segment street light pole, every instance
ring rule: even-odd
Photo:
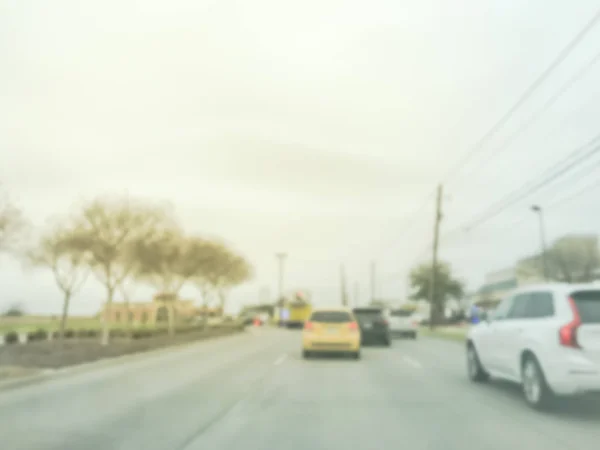
[[[548,271],[546,253],[547,253],[546,248],[545,225],[543,210],[539,205],[532,205],[531,210],[538,214],[539,221],[540,233],[541,251],[541,255],[543,267],[544,280],[548,282]]]
[[[277,305],[283,299],[284,279],[284,264],[287,254],[285,253],[277,253],[276,256],[278,260],[278,296]]]
[[[285,317],[283,316],[284,298],[283,290],[284,288],[284,264],[287,254],[285,253],[277,253],[276,257],[278,261],[278,296],[277,300],[275,304],[275,309],[277,315],[279,315],[275,319],[279,326],[285,326],[285,322],[283,322],[287,320],[287,314]]]

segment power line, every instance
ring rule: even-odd
[[[544,208],[549,209],[554,208],[559,205],[569,201],[587,192],[587,191],[600,186],[600,179],[595,179],[594,182],[586,185],[583,188],[576,191],[570,195],[559,199],[551,203]]]
[[[510,206],[537,191],[561,176],[567,173],[576,166],[600,151],[600,146],[594,147],[574,161],[559,169],[559,167],[570,159],[589,147],[597,144],[600,139],[600,133],[586,144],[576,149],[560,162],[544,172],[541,176],[542,180],[536,183],[531,180],[491,205],[468,225],[460,228],[471,230],[497,215]],[[558,172],[548,173],[558,169]]]
[[[553,202],[551,202],[545,206],[542,207],[546,210],[551,210],[565,203],[570,201],[595,188],[600,187],[600,179],[594,179],[593,183],[586,184],[582,189],[579,189],[564,197],[562,197]],[[511,229],[527,220],[527,216],[522,216],[522,217],[513,222],[506,227],[509,229]]]
[[[587,148],[600,140],[600,134],[589,142],[573,151],[565,158],[542,173],[541,177],[550,175],[532,187],[532,181],[529,181],[494,204],[501,203],[505,200],[510,200],[510,203],[506,204],[499,209],[494,211],[500,212],[507,207],[540,189],[554,180],[567,173],[574,167],[600,151],[600,146],[595,147],[586,153],[582,155],[576,160],[564,167],[559,167]],[[443,234],[441,240],[445,241],[453,235],[474,229],[478,225],[482,224],[484,220],[489,220],[497,214],[493,214],[492,216],[484,217],[469,227],[459,227]],[[590,165],[575,173],[570,177],[562,181],[568,181],[572,178],[581,178],[595,171],[600,164],[600,161],[596,161],[595,164]],[[410,265],[414,265],[417,261],[424,258],[426,254],[432,251],[433,242],[430,242],[419,255],[419,256],[413,259]],[[400,272],[384,278],[384,282],[392,281],[401,276]],[[569,200],[572,197],[569,197],[548,205],[546,209],[554,207],[556,203]],[[509,228],[522,222],[526,219],[523,218],[510,225]],[[525,187],[530,187],[529,191],[521,193]],[[583,190],[572,196],[575,197],[585,191]],[[600,185],[600,181],[598,181],[592,185]],[[513,195],[522,193],[518,198]],[[556,168],[561,170],[555,173]]]
[[[583,39],[587,34],[600,20],[600,8],[590,20],[560,52],[550,64],[521,95],[513,105],[479,140],[467,153],[448,173],[442,183],[446,183],[470,160],[483,149],[488,140],[494,136],[509,120],[516,111],[527,101],[560,64],[564,61]],[[523,133],[542,115],[566,92],[594,66],[600,59],[600,53],[598,53],[572,77],[560,87],[558,91],[534,114],[505,141],[497,152],[507,148],[519,136]],[[420,206],[405,223],[402,227],[401,233],[408,231],[416,221],[417,215],[427,204],[436,191],[435,190],[426,196]],[[489,218],[493,217],[512,203],[503,207]]]
[[[573,173],[569,176],[555,184],[548,187],[551,189],[571,184],[574,182],[579,181],[585,178],[590,174],[595,172],[600,164],[600,161],[595,161],[595,162],[585,166],[580,170]]]
[[[598,10],[591,19],[562,50],[546,69],[542,73],[521,95],[513,105],[476,143],[459,161],[448,173],[442,183],[445,184],[468,162],[478,153],[482,150],[489,139],[494,136],[501,127],[505,125],[512,116],[535,92],[539,87],[550,75],[570,54],[574,49],[583,39],[588,32],[597,24],[600,19],[600,10]]]
[[[430,199],[434,198],[435,194],[436,194],[436,190],[434,189],[425,197],[418,208],[413,212],[409,218],[405,221],[404,226],[401,227],[401,232],[407,232],[416,222],[417,214],[421,212],[429,203],[428,203]]]
[[[436,191],[434,188],[427,196],[423,198],[423,201],[419,203],[420,206],[416,209],[404,220],[400,226],[400,230],[394,234],[405,235],[410,230],[412,226],[416,224],[420,213],[422,212],[425,207],[429,205],[429,200],[434,198]]]
[[[600,51],[581,68],[568,80],[545,102],[543,106],[530,116],[528,120],[525,122],[500,145],[491,156],[481,161],[470,173],[474,172],[476,168],[480,169],[492,160],[494,156],[505,150],[539,119],[572,87],[600,61]]]

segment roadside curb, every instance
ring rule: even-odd
[[[144,351],[122,355],[114,357],[109,357],[93,361],[55,369],[40,369],[39,372],[33,374],[6,380],[0,382],[0,392],[1,392],[61,378],[111,366],[157,356],[170,351],[183,349],[217,339],[236,336],[246,333],[249,336],[255,336],[255,333],[249,333],[246,329],[236,332],[210,337],[204,339],[167,346],[153,350]]]
[[[456,332],[459,330],[454,330],[452,331],[440,329],[431,331],[428,329],[424,329],[419,331],[424,337],[442,340],[449,342],[454,342],[460,344],[464,344],[467,338],[466,333]]]

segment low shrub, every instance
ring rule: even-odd
[[[131,336],[132,339],[141,339],[148,338],[153,336],[153,330],[149,329],[138,329],[132,331]]]
[[[166,328],[154,328],[156,329],[152,329],[152,332],[153,336],[164,336],[168,334],[168,329]]]
[[[5,344],[15,344],[19,342],[19,336],[17,332],[15,331],[10,331],[4,334],[4,340]]]
[[[69,338],[74,338],[76,334],[74,330],[72,329],[66,329],[64,332],[64,338],[71,339]]]
[[[84,329],[80,329],[75,331],[75,336],[78,338],[84,338],[88,337],[87,335],[87,331],[89,331]]]
[[[88,332],[88,337],[92,338],[96,338],[100,336],[101,334],[101,330],[99,329],[89,329]]]
[[[121,338],[128,337],[128,333],[129,334],[126,330],[117,328],[110,330],[110,337],[113,338]]]
[[[196,327],[190,326],[180,326],[175,328],[175,333],[178,334],[184,334],[189,333],[196,330]]]
[[[99,330],[95,329],[80,329],[76,331],[76,336],[79,338],[91,338],[98,337],[99,335]]]
[[[49,333],[44,329],[41,328],[34,331],[27,333],[27,340],[28,342],[41,341],[47,340],[48,338]]]

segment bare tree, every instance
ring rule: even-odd
[[[36,266],[42,266],[50,268],[58,287],[63,293],[63,304],[59,332],[61,339],[64,337],[71,299],[73,295],[77,293],[83,285],[89,273],[87,261],[85,259],[85,252],[76,246],[72,240],[72,231],[61,225],[49,231],[41,238],[37,247],[28,253],[29,261]]]
[[[203,312],[206,320],[206,313],[214,296],[218,291],[219,276],[220,270],[218,267],[222,265],[228,254],[227,250],[224,244],[214,241],[205,241],[202,249],[203,259],[203,264],[199,264],[195,273],[192,278],[192,281],[200,293]]]
[[[0,193],[0,251],[8,251],[13,250],[26,226],[26,223],[21,211],[13,204],[5,193]]]
[[[197,266],[198,270],[193,279],[195,285],[201,293],[203,304],[203,309],[206,311],[209,305],[210,299],[216,296],[219,300],[219,306],[223,314],[230,289],[246,281],[252,277],[252,268],[248,262],[242,257],[234,252],[226,245],[220,242],[212,241],[207,244],[202,252],[205,256],[203,263]]]
[[[105,286],[107,295],[106,312],[110,313],[116,288],[129,276],[134,267],[134,259],[128,257],[128,253],[155,235],[160,229],[170,226],[173,221],[164,209],[133,202],[128,199],[104,200],[94,201],[85,206],[77,218],[76,227],[73,233],[73,238],[80,248],[85,248],[92,271],[99,281]],[[104,316],[101,343],[106,346],[109,341],[110,321]]]
[[[242,257],[233,253],[230,249],[225,248],[220,258],[217,259],[214,269],[211,273],[211,281],[219,299],[219,306],[222,314],[224,313],[228,296],[231,289],[249,280],[252,276],[252,269],[249,263]]]
[[[177,294],[180,290],[186,280],[178,275],[184,258],[184,242],[185,238],[180,229],[174,228],[163,230],[151,239],[147,240],[140,245],[138,254],[140,269],[140,274],[153,286],[162,293],[169,294]]]
[[[121,295],[126,312],[126,327],[127,329],[131,328],[132,322],[131,317],[131,307],[130,309],[131,300],[135,294],[137,286],[134,278],[131,273],[127,278],[121,280],[117,287],[118,291]]]
[[[548,277],[552,280],[570,283],[581,282],[590,282],[597,278],[600,265],[600,254],[598,244],[598,237],[594,235],[568,235],[554,241],[546,253],[545,258],[548,269]],[[538,254],[521,260],[517,264],[517,272],[520,277],[543,278],[543,267],[541,255]]]
[[[142,279],[141,253],[146,241],[154,239],[155,235],[151,235],[144,240],[134,240],[124,248],[121,256],[117,262],[118,269],[115,271],[120,271],[119,281],[115,289],[120,293],[126,312],[125,324],[127,329],[131,328],[132,323],[131,316],[131,301],[135,294]],[[157,235],[161,231],[156,231]]]
[[[138,253],[139,257],[141,276],[168,298],[175,302],[181,289],[189,280],[205,272],[207,267],[213,263],[215,256],[211,242],[198,237],[187,237],[177,228],[165,230],[153,239],[145,242]],[[168,308],[169,316],[169,331],[172,336],[175,330],[174,325],[174,303]]]
[[[193,278],[193,283],[200,293],[202,309],[204,317],[205,318],[207,312],[212,298],[212,294],[210,282],[209,282],[207,277],[203,274],[199,274]]]

